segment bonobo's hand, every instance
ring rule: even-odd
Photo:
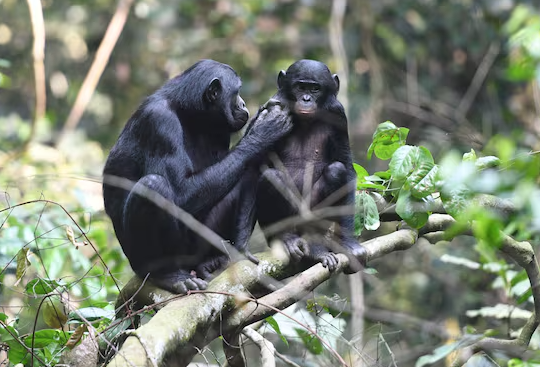
[[[279,101],[275,99],[270,99],[265,105],[261,107],[258,114],[247,132],[245,138],[249,140],[251,144],[257,144],[262,148],[268,148],[273,144],[288,134],[292,129],[292,118],[288,110],[289,109],[284,109]]]

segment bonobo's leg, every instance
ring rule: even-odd
[[[268,226],[297,215],[299,211],[298,207],[299,197],[291,187],[292,183],[287,179],[283,173],[275,169],[268,168],[264,171],[259,181],[257,192],[257,217],[264,231]],[[286,234],[278,236],[270,236],[270,239],[278,237],[282,240],[293,261],[298,261],[309,253],[309,247],[306,241],[301,238],[297,233],[293,225],[289,227],[285,225],[286,231],[279,231]]]
[[[316,206],[329,197],[333,193],[341,189],[343,190],[347,190],[347,170],[342,162],[333,162],[324,168],[322,175],[314,184],[312,190],[312,207]],[[333,202],[328,202],[326,206],[335,206]]]
[[[235,190],[238,197],[238,208],[235,220],[232,242],[235,248],[246,258],[258,265],[259,261],[249,250],[249,240],[253,231],[256,221],[256,209],[257,183],[259,176],[258,168],[252,167],[245,172],[245,174]]]
[[[349,267],[343,272],[348,273],[353,273],[362,269],[366,261],[366,253],[365,249],[354,237],[354,213],[353,215],[355,188],[355,173],[348,170],[342,162],[335,161],[331,163],[325,168],[321,177],[314,185],[312,195],[313,199],[312,204],[320,208],[325,206],[344,207],[348,207],[352,214],[344,214],[332,219],[339,224],[338,233],[340,246],[332,246],[333,252],[342,252],[349,257]],[[318,249],[312,249],[312,252],[318,256],[324,256],[324,249],[328,250],[327,246],[319,245]]]
[[[174,195],[169,184],[163,176],[153,174],[142,177],[133,187],[126,200],[124,207],[123,226],[127,244],[129,244],[129,248],[124,248],[134,270],[139,276],[144,278],[149,274],[152,281],[155,285],[175,293],[186,293],[190,290],[205,289],[207,284],[204,280],[197,278],[190,274],[191,267],[197,264],[198,255],[195,248],[193,253],[179,253],[178,250],[187,247],[180,245],[180,241],[186,241],[187,230],[182,226],[180,222],[145,197],[156,193],[173,202]]]
[[[211,256],[196,268],[197,275],[203,279],[207,280],[211,278],[211,273],[223,268],[230,262],[234,262],[247,259],[258,265],[259,261],[249,250],[248,245],[251,234],[255,225],[255,203],[257,188],[257,182],[259,174],[258,170],[254,167],[250,167],[244,173],[241,180],[237,184],[220,202],[213,207],[206,218],[205,223],[208,227],[213,229],[216,233],[224,238],[222,251],[212,251],[218,255]]]

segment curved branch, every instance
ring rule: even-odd
[[[187,296],[171,301],[152,318],[148,323],[133,331],[109,366],[128,366],[132,364],[139,366],[158,366],[165,362],[179,366],[186,366],[196,353],[211,341],[220,335],[238,335],[244,327],[267,317],[293,304],[307,295],[323,282],[344,269],[348,264],[349,259],[343,254],[338,254],[339,262],[337,270],[331,273],[319,263],[301,272],[280,289],[270,293],[266,278],[283,279],[291,274],[293,266],[289,266],[287,257],[283,252],[272,250],[257,255],[261,261],[258,267],[248,261],[241,261],[231,266],[210,283],[208,290]],[[502,349],[517,353],[526,349],[533,333],[539,327],[540,303],[540,274],[532,247],[528,242],[518,242],[508,236],[504,236],[500,250],[525,269],[530,280],[535,304],[535,312],[528,321],[517,339],[505,339],[485,338],[476,343],[477,347],[488,349]],[[416,243],[419,235],[417,230],[405,228],[390,234],[373,239],[364,243],[368,253],[368,261],[384,256],[392,252],[406,250]],[[432,214],[427,223],[420,233],[424,235],[441,233],[456,222],[451,216],[443,214]],[[162,299],[168,292],[157,290],[152,300]],[[260,298],[256,299],[247,296],[248,291],[262,293]],[[127,299],[129,295],[123,295],[123,299]]]

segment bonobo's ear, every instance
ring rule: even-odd
[[[214,78],[210,83],[207,88],[205,92],[205,98],[208,102],[212,103],[216,101],[220,94],[222,90],[222,87],[221,82],[219,78]]]
[[[333,76],[332,76],[334,80],[336,87],[336,93],[339,92],[340,85],[340,81],[337,74],[333,74]]]
[[[277,84],[278,82],[278,88],[281,89],[284,87],[285,82],[286,72],[283,70],[281,70],[278,75]]]

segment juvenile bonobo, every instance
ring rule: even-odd
[[[282,70],[278,76],[278,92],[266,105],[280,104],[293,115],[293,130],[287,137],[276,144],[273,150],[274,158],[270,160],[259,181],[256,203],[256,215],[263,231],[271,225],[290,217],[298,216],[302,211],[302,201],[311,209],[343,207],[346,213],[324,218],[318,217],[306,224],[298,225],[270,236],[270,240],[277,237],[283,241],[293,260],[298,261],[305,257],[322,264],[333,271],[339,262],[333,252],[342,252],[348,255],[350,264],[346,272],[356,272],[365,264],[366,251],[354,237],[354,217],[353,213],[356,184],[356,175],[353,168],[348,136],[347,121],[343,106],[337,99],[339,80],[337,75],[332,75],[325,64],[314,60],[300,60],[291,65],[286,72]],[[336,223],[337,241],[329,239],[327,231],[332,222]]]
[[[292,130],[291,118],[277,106],[270,106],[259,114],[253,122],[250,130],[233,149],[229,150],[231,134],[239,130],[246,124],[249,114],[240,95],[241,80],[230,66],[211,60],[202,60],[168,82],[145,100],[129,120],[111,151],[105,165],[103,190],[105,209],[112,220],[117,237],[135,273],[144,278],[148,275],[151,281],[158,286],[176,293],[186,293],[190,290],[205,289],[210,273],[228,262],[229,256],[213,246],[196,232],[138,193],[144,186],[179,207],[216,233],[253,261],[258,261],[248,252],[247,243],[253,225],[242,220],[254,210],[242,202],[244,187],[253,183],[242,179],[244,172],[261,159],[272,145]],[[135,183],[131,189],[120,188],[115,182],[118,177]]]

